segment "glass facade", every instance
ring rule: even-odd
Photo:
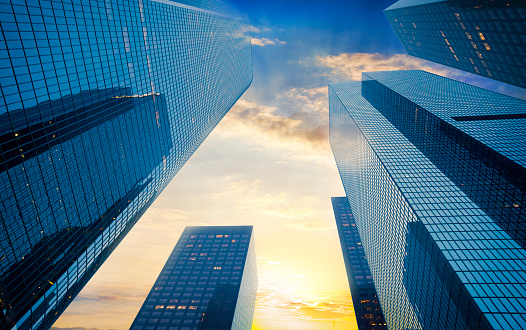
[[[526,123],[526,102],[521,100],[422,71],[366,72],[362,84],[362,96],[372,105],[409,140],[473,201],[502,228],[523,247],[526,245],[526,210],[524,206],[526,182],[526,139],[522,136]]]
[[[400,0],[383,11],[408,54],[414,56],[521,87],[526,89],[526,3],[521,0]]]
[[[72,0],[48,1],[0,0],[0,236],[0,327],[10,329],[49,328],[196,149],[251,83],[252,63],[247,17],[230,5],[219,1],[133,1],[125,0],[84,2]]]
[[[452,118],[520,113],[520,101],[421,71],[363,73],[364,81],[329,85],[330,117],[330,142],[359,233],[382,308],[389,329],[526,329],[526,275],[525,250],[504,226],[468,195],[469,191],[437,162],[435,153],[444,157],[455,157],[441,149],[448,148],[466,157],[461,165],[465,171],[472,171],[472,160],[481,162],[480,149],[468,149],[498,136],[492,150],[522,167],[521,150],[511,151],[525,141],[513,131],[522,119],[505,119],[465,121]],[[453,140],[447,147],[435,140],[436,130]],[[411,120],[405,120],[407,104],[404,98],[414,103]],[[505,132],[497,127],[507,124],[509,137],[504,137]],[[508,180],[499,178],[497,170],[493,169],[495,181]],[[382,91],[376,84],[381,84],[391,91]],[[470,144],[460,142],[467,141],[464,136],[471,136]],[[457,131],[452,138],[450,132],[454,127]],[[500,189],[498,185],[483,189]],[[465,147],[472,153],[468,159]],[[374,87],[380,94],[373,95]],[[424,144],[418,139],[428,139]],[[399,96],[385,95],[392,92]],[[396,109],[398,116],[392,114]]]
[[[251,329],[257,288],[257,280],[256,259],[252,226],[208,226],[196,227],[188,226],[184,231],[146,299],[130,329],[135,330],[155,330],[234,329]]]
[[[341,245],[344,262],[346,267],[353,304],[359,330],[377,330],[388,329],[381,309],[376,291],[367,260],[351,209],[348,201],[346,197],[333,197],[331,198]]]

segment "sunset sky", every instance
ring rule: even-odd
[[[57,322],[54,328],[128,329],[185,226],[190,225],[254,225],[259,281],[253,329],[356,329],[355,319],[331,204],[330,197],[344,194],[329,144],[327,83],[360,79],[362,71],[406,69],[422,69],[524,98],[523,90],[407,56],[381,11],[394,0],[356,1],[287,1],[283,0],[239,1],[238,6],[250,15],[254,65],[254,79],[251,86],[186,164]]]

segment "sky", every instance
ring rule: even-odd
[[[526,99],[524,90],[408,56],[381,11],[392,4],[393,0],[352,1],[240,0],[234,2],[250,16],[253,51],[254,79],[250,87],[194,154],[55,324],[54,329],[128,329],[186,225],[254,225],[259,282],[253,329],[357,329],[330,197],[344,194],[329,144],[327,83],[360,80],[363,71],[407,69],[421,69]]]

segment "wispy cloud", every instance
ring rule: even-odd
[[[251,41],[252,45],[259,46],[264,47],[262,46],[275,45],[283,45],[287,43],[284,41],[282,41],[276,38],[272,39],[266,38],[262,37],[264,38],[251,38]]]
[[[292,141],[309,144],[312,147],[328,147],[328,112],[327,89],[324,87],[311,89],[294,88],[289,90],[278,96],[278,106],[268,106],[244,100],[238,101],[231,111],[229,116],[225,118],[228,121],[237,122],[270,136],[283,142],[288,142]]]
[[[229,117],[229,119],[241,121],[246,125],[260,130],[280,139],[290,139],[306,141],[313,144],[317,144],[321,141],[325,140],[327,135],[327,123],[323,122],[318,125],[313,125],[309,127],[301,117],[307,114],[305,113],[280,114],[278,107],[271,107],[242,100],[235,104],[235,108],[231,110],[234,116]]]
[[[368,53],[343,53],[335,56],[328,55],[324,57],[320,56],[316,57],[314,61],[310,60],[303,61],[303,63],[309,65],[313,64],[330,69],[329,72],[323,73],[340,79],[361,80],[362,72],[398,70],[415,69],[419,69],[442,75],[446,75],[451,71],[442,66],[404,54],[390,54]]]
[[[255,180],[251,182],[247,182],[244,180],[236,181],[231,177],[226,177],[227,185],[220,193],[212,193],[212,197],[219,200],[228,198],[236,201],[238,206],[241,210],[248,211],[257,212],[270,218],[291,219],[303,219],[303,221],[313,221],[311,217],[314,211],[311,205],[315,197],[309,196],[289,196],[286,192],[274,193],[270,193],[262,192],[259,187],[261,180]]]
[[[312,321],[343,320],[349,320],[354,318],[353,307],[349,292],[318,292],[314,291],[294,292],[284,288],[272,286],[268,286],[259,288],[256,308],[268,311],[268,318],[272,317],[272,312],[277,313],[281,311],[293,310],[296,315],[294,318],[304,319]],[[298,274],[292,274],[293,277],[305,277],[304,275]]]
[[[250,25],[249,30],[251,31],[249,32],[256,33],[269,32],[273,30],[268,27],[262,26],[256,26]]]

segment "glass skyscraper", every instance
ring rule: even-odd
[[[523,132],[526,122],[526,102],[422,71],[364,72],[362,82],[332,84],[329,88],[330,112],[330,141],[342,180],[363,245],[385,318],[390,329],[526,329],[526,252],[524,248],[524,168],[526,160],[525,138]]]
[[[135,330],[158,330],[231,329],[236,330],[251,329],[257,289],[257,269],[252,226],[190,226],[185,229],[145,301],[130,329]]]
[[[355,314],[359,330],[382,330],[387,328],[370,271],[356,224],[348,201],[346,197],[332,197],[331,199],[335,216],[343,256],[348,278]]]
[[[0,328],[33,329],[50,327],[149,206],[250,84],[252,77],[252,63],[247,16],[223,1],[118,0],[106,1],[55,0],[50,1],[0,0]]]
[[[393,29],[409,55],[414,56],[521,87],[526,89],[526,3],[521,0],[401,0],[386,8],[384,12]]]

